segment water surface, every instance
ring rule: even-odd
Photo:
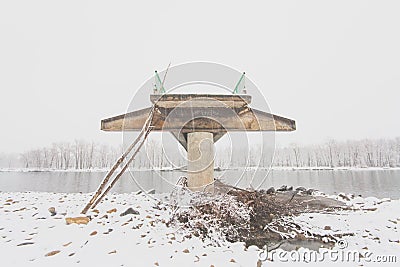
[[[265,170],[254,171],[250,170],[230,170],[222,172],[218,171],[214,173],[225,182],[245,188],[251,183],[255,187],[259,186],[266,189],[272,186],[279,188],[282,184],[317,189],[329,194],[335,194],[340,192],[351,193],[365,197],[374,196],[379,198],[388,197],[394,199],[400,199],[400,170],[305,170],[274,170],[269,173]],[[0,172],[0,191],[16,191],[63,192],[70,193],[81,192],[85,193],[95,191],[106,172]],[[186,172],[174,171],[147,171],[134,171],[131,175],[127,173],[123,175],[112,191],[120,193],[124,193],[141,190],[150,190],[154,189],[158,192],[170,192],[174,185],[181,176],[186,176]]]

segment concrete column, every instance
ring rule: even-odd
[[[187,138],[188,167],[188,187],[193,191],[201,191],[214,192],[214,149],[213,134],[208,132],[194,132],[192,133],[188,133]]]

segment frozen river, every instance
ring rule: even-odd
[[[379,198],[388,197],[394,199],[400,199],[400,170],[385,170],[380,170],[273,170],[268,173],[266,170],[232,170],[215,172],[216,176],[221,178],[225,182],[247,188],[251,181],[253,186],[267,189],[272,186],[279,187],[283,184],[296,187],[300,186],[317,189],[329,194],[335,194],[340,192],[351,193],[365,197],[374,196]],[[106,172],[13,172],[0,172],[0,191],[10,191],[19,192],[28,191],[51,192],[81,192],[85,193],[95,191]],[[150,190],[154,189],[158,192],[169,192],[180,176],[186,176],[186,172],[174,171],[147,171],[135,171],[131,174],[125,173],[113,189],[114,192],[125,193],[140,190]]]

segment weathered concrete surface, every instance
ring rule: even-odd
[[[201,191],[214,192],[214,149],[213,134],[208,132],[194,132],[192,133],[188,133],[187,137],[188,165],[188,187],[193,191]]]
[[[171,131],[169,132],[180,131],[184,133],[197,131],[212,132],[216,133],[230,131],[292,131],[296,129],[295,121],[272,114],[249,108],[235,109],[219,107],[199,108],[182,107],[173,109],[160,109],[155,112],[152,123],[153,131]],[[141,131],[151,109],[149,108],[144,109],[102,120],[101,123],[101,130],[108,131]]]
[[[150,99],[156,108],[152,121],[153,131],[168,131],[175,133],[174,136],[179,132],[183,134],[191,132],[213,132],[215,139],[217,133],[229,131],[292,131],[296,129],[295,121],[290,119],[254,109],[249,107],[251,100],[251,96],[247,95],[218,95],[196,94],[166,94],[164,95],[151,95]],[[140,131],[149,114],[151,108],[146,108],[109,118],[101,121],[101,129],[105,131]],[[179,140],[182,144],[183,139]]]
[[[175,108],[183,105],[190,104],[191,107],[219,107],[222,105],[229,108],[239,108],[247,105],[251,103],[251,95],[239,95],[235,94],[229,95],[203,94],[165,94],[163,95],[150,95],[150,101],[158,107],[165,108]]]

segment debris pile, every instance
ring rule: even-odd
[[[183,187],[180,190],[179,194],[175,194],[175,198],[185,199],[184,195],[190,195],[191,205],[185,206],[177,206],[170,222],[190,231],[194,235],[210,241],[215,245],[220,245],[224,242],[245,242],[247,246],[255,245],[261,248],[269,244],[275,244],[283,242],[310,241],[318,241],[329,247],[336,241],[335,236],[313,233],[295,223],[291,218],[302,213],[319,212],[333,212],[347,208],[344,203],[327,197],[317,195],[311,190],[294,190],[290,188],[279,190],[245,190],[217,182],[216,187],[216,193],[212,195],[205,193],[194,193]]]

